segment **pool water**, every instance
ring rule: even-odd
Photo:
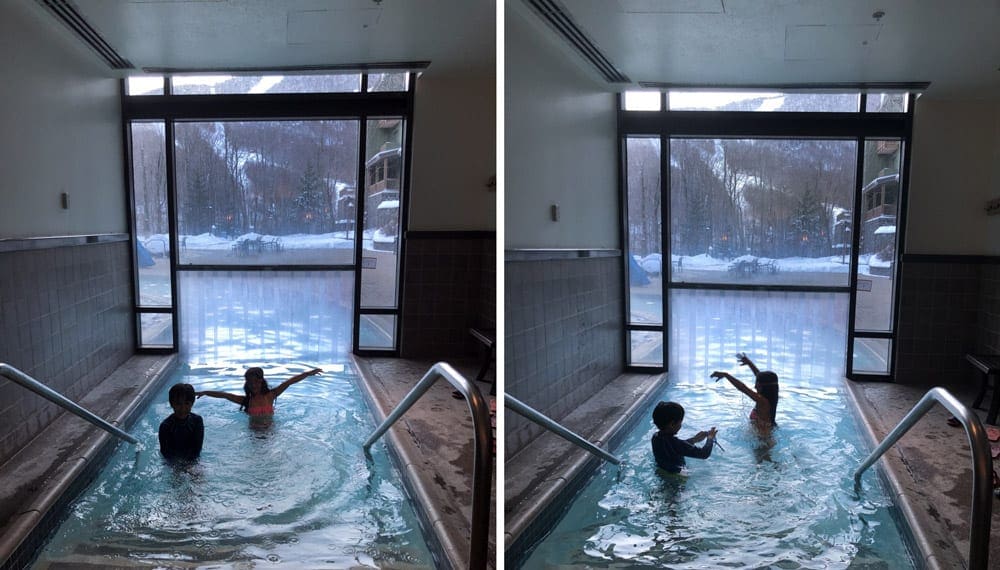
[[[63,567],[67,565],[241,568],[262,567],[317,568],[429,568],[434,564],[400,480],[381,446],[374,447],[372,462],[367,461],[360,445],[375,427],[349,366],[316,364],[326,372],[293,385],[276,400],[274,421],[267,427],[251,426],[248,416],[227,400],[204,397],[196,401],[193,412],[202,416],[205,426],[205,442],[199,462],[182,468],[165,463],[158,452],[158,424],[172,412],[166,399],[170,384],[188,381],[198,390],[220,390],[242,395],[243,368],[210,366],[182,367],[162,388],[148,409],[129,431],[141,440],[137,447],[121,443],[102,472],[74,503],[35,563],[34,568]],[[313,364],[260,364],[272,388],[290,376],[312,368]]]
[[[782,387],[776,428],[771,438],[762,438],[753,431],[747,419],[753,402],[724,381],[671,385],[658,399],[678,401],[687,410],[679,437],[686,438],[717,425],[720,445],[707,460],[687,458],[687,475],[668,475],[656,470],[649,442],[656,430],[650,418],[651,407],[616,453],[624,462],[622,469],[607,464],[585,488],[550,535],[529,555],[524,568],[809,568],[894,569],[915,567],[903,534],[890,513],[890,502],[873,469],[863,477],[860,496],[854,491],[853,472],[868,453],[840,387]]]

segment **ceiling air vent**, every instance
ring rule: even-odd
[[[591,63],[609,83],[629,83],[632,81],[615,67],[610,61],[586,35],[573,20],[568,11],[556,0],[524,0],[542,18],[577,50],[581,56]]]
[[[58,18],[66,25],[83,41],[97,52],[112,69],[134,69],[133,64],[120,56],[88,22],[83,18],[72,4],[66,0],[38,0],[36,1]]]

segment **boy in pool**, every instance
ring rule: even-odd
[[[755,384],[753,390],[727,372],[721,371],[715,371],[710,375],[717,380],[726,378],[731,384],[756,402],[755,408],[751,411],[750,418],[754,425],[762,432],[769,432],[776,424],[776,411],[779,397],[778,384],[778,377],[773,371],[760,371],[754,363],[747,357],[746,353],[739,353],[736,358],[740,364],[748,366],[755,376]]]
[[[294,376],[286,380],[274,389],[270,389],[264,377],[263,369],[257,367],[250,367],[245,373],[244,396],[217,391],[201,391],[196,393],[197,397],[206,396],[226,399],[240,405],[240,409],[252,417],[271,417],[274,413],[274,401],[280,395],[291,385],[301,381],[310,376],[322,373],[321,369],[314,369]]]
[[[184,383],[178,383],[171,387],[168,394],[169,403],[174,412],[159,425],[159,440],[161,454],[168,460],[178,459],[191,461],[199,457],[203,445],[204,431],[203,421],[200,416],[191,412],[195,399],[195,392],[192,385]]]
[[[675,436],[681,428],[685,412],[684,408],[678,403],[660,401],[652,412],[652,420],[659,430],[652,438],[651,442],[654,458],[658,467],[669,473],[680,473],[685,464],[684,456],[705,459],[710,456],[715,442],[717,430],[714,426],[709,431],[701,431],[693,437],[683,441]],[[706,439],[706,443],[700,448],[692,445]]]

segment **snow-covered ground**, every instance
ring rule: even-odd
[[[675,271],[680,270],[710,271],[727,272],[736,264],[756,262],[761,265],[773,265],[778,273],[787,272],[835,273],[847,273],[849,269],[849,258],[838,255],[812,258],[804,257],[769,258],[746,255],[731,259],[716,258],[706,254],[697,255],[671,255],[671,262]],[[658,253],[653,253],[643,257],[635,256],[638,263],[646,272],[654,275],[662,272],[662,256]],[[859,259],[860,274],[868,274],[869,255],[861,255]],[[889,267],[889,262],[872,259],[873,264],[880,263],[885,267]]]
[[[328,249],[353,249],[353,232],[338,231],[324,234],[297,234],[278,236],[250,232],[236,237],[224,237],[206,233],[198,235],[181,235],[179,240],[183,248],[210,251],[231,251],[238,242],[259,240],[266,243],[279,239],[282,249],[295,250]],[[154,234],[138,238],[154,256],[165,256],[169,251],[169,242],[167,234]],[[363,232],[364,244],[365,249],[372,249],[372,240],[376,232],[370,230]],[[384,235],[382,241],[386,241]]]

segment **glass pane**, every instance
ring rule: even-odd
[[[164,76],[138,76],[136,77],[128,77],[126,80],[126,94],[131,96],[134,95],[163,95]]]
[[[856,156],[856,142],[839,140],[721,139],[671,139],[671,277],[673,282],[769,285],[849,286],[850,241],[845,229],[852,211]]]
[[[361,73],[352,74],[307,75],[179,75],[171,77],[171,89],[173,94],[182,95],[230,94],[294,93],[321,93],[360,92]]]
[[[889,374],[891,343],[890,339],[855,338],[855,343],[853,355],[853,373]]]
[[[359,347],[363,349],[393,349],[395,346],[395,327],[396,317],[393,315],[361,315],[360,319],[359,338]]]
[[[170,276],[171,262],[169,252],[165,142],[164,123],[160,122],[131,122],[132,166],[135,218],[136,262],[139,290],[138,306],[151,307],[172,306]]]
[[[374,73],[368,75],[368,92],[374,92],[407,91],[409,74],[402,71],[402,73]]]
[[[401,204],[400,187],[403,165],[402,139],[405,122],[400,118],[385,118],[368,121],[365,160],[365,184],[361,305],[366,308],[395,308],[397,303],[398,259],[397,255],[401,225]]]
[[[140,346],[145,347],[173,347],[173,319],[171,314],[155,314],[145,313],[139,315],[140,322],[139,324]]]
[[[359,130],[357,120],[333,121],[269,121],[177,123],[175,129],[177,198],[180,256],[181,264],[302,265],[354,265],[354,220]]]
[[[658,91],[626,91],[624,94],[624,108],[628,111],[661,111],[662,94]]]
[[[901,144],[899,140],[866,140],[865,147],[864,184],[861,192],[861,219],[855,330],[868,331],[889,331],[892,326],[895,270],[897,262],[896,233],[896,224],[899,195],[899,172]]]
[[[644,365],[663,366],[663,333],[655,331],[630,331],[630,365]]]
[[[860,95],[856,93],[796,93],[756,91],[752,92],[722,91],[672,91],[668,91],[668,105],[670,110],[737,111],[746,112],[858,112],[860,104]]]
[[[866,112],[872,113],[883,112],[903,113],[907,111],[908,99],[908,93],[871,93],[867,95],[866,106]]]
[[[188,271],[179,273],[181,324],[181,348],[189,362],[216,363],[238,363],[241,367],[255,361],[346,362],[352,346],[354,275],[353,271]]]
[[[745,352],[761,370],[774,370],[779,376],[783,386],[830,385],[831,380],[839,383],[845,372],[849,297],[848,293],[810,293],[767,291],[732,291],[693,289],[675,289],[670,291],[670,370],[691,370],[689,382],[713,384],[709,376],[713,370],[726,370],[745,380],[753,377],[747,369],[738,365],[735,358],[736,353]]]
[[[628,224],[629,230],[627,260],[628,264],[630,323],[659,324],[663,322],[662,284],[662,244],[660,158],[660,139],[631,137],[626,140],[628,184]]]

